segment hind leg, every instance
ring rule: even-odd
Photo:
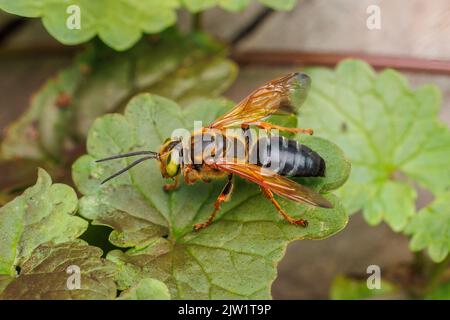
[[[273,203],[277,210],[283,217],[286,220],[291,224],[298,225],[305,227],[309,226],[308,225],[308,221],[303,219],[296,219],[288,215],[281,207],[278,202],[274,197],[272,191],[268,190],[270,189],[261,188],[262,191],[265,196]]]

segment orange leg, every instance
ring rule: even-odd
[[[194,183],[200,178],[198,172],[194,169],[193,169],[191,165],[188,165],[184,170],[183,172],[184,178],[186,184],[190,185]]]
[[[281,131],[283,131],[295,133],[302,133],[310,135],[314,134],[313,133],[313,129],[309,128],[292,128],[280,126],[266,122],[262,122],[258,121],[259,122],[245,123],[244,126],[246,126],[253,125],[269,131],[270,130],[277,129]]]
[[[194,229],[195,231],[199,231],[199,230],[207,227],[211,224],[220,208],[221,203],[225,201],[229,200],[233,187],[233,183],[232,174],[228,175],[228,181],[227,183],[218,197],[214,205],[214,209],[212,213],[208,219],[205,222],[196,224],[194,225]]]
[[[175,178],[175,179],[174,183],[170,184],[165,184],[163,187],[164,191],[174,190],[178,188],[179,184],[179,176],[178,174]]]
[[[300,225],[304,227],[308,227],[308,221],[303,219],[296,219],[288,215],[281,207],[278,202],[274,197],[272,191],[268,190],[270,189],[261,188],[262,191],[265,196],[273,203],[277,210],[283,217],[286,220],[290,223],[296,225]]]

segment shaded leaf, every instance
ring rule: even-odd
[[[185,298],[270,298],[270,285],[276,276],[276,264],[281,258],[288,242],[297,239],[321,239],[336,233],[346,225],[347,216],[336,196],[328,193],[323,194],[335,205],[334,210],[307,206],[280,199],[281,206],[294,216],[306,218],[311,224],[306,228],[290,225],[281,218],[269,201],[262,196],[256,186],[238,179],[232,200],[224,204],[215,221],[211,226],[197,233],[192,231],[192,224],[206,220],[213,208],[213,204],[223,185],[223,181],[215,181],[210,184],[198,183],[192,186],[181,185],[179,189],[168,194],[161,189],[164,183],[156,161],[145,162],[106,184],[100,185],[102,179],[126,165],[130,159],[99,163],[93,161],[98,158],[134,150],[156,150],[166,137],[170,137],[174,129],[181,128],[192,129],[192,120],[203,120],[205,126],[228,108],[230,104],[223,100],[212,100],[183,110],[175,103],[159,96],[144,94],[134,98],[127,107],[124,115],[114,114],[102,116],[95,121],[89,132],[87,144],[88,153],[77,160],[73,166],[73,178],[78,188],[84,195],[80,202],[80,214],[98,224],[110,225],[114,230],[110,236],[110,241],[120,247],[129,248],[125,253],[119,250],[111,251],[107,257],[119,266],[118,287],[124,288],[136,285],[138,279],[149,277],[163,281],[169,288],[172,297],[176,299]],[[320,151],[327,164],[327,176],[319,181],[304,179],[317,191],[326,192],[338,188],[346,179],[349,173],[349,165],[342,153],[335,145],[323,139],[303,136],[298,139],[312,148]]]
[[[44,170],[39,169],[38,179],[35,185],[29,188],[20,196],[0,208],[0,232],[2,241],[0,243],[0,274],[12,276],[16,274],[16,267],[22,265],[39,245],[50,241],[56,244],[61,243],[75,239],[87,229],[87,221],[81,218],[73,216],[77,208],[78,201],[75,191],[67,185],[59,184],[53,184],[49,175]]]
[[[406,234],[412,235],[410,243],[410,249],[413,251],[419,251],[427,248],[429,255],[434,262],[441,262],[446,258],[450,250],[450,192],[439,195],[434,201],[434,202],[420,210],[411,220],[405,231]]]
[[[0,295],[0,299],[114,299],[116,295],[116,286],[113,280],[116,269],[113,263],[101,258],[102,252],[99,248],[92,247],[80,239],[55,245],[51,244],[43,244],[36,248],[22,266],[19,276],[9,283]],[[77,289],[77,282],[73,279],[79,274],[80,278],[79,287]]]
[[[61,71],[55,79],[49,80],[35,96],[28,111],[16,122],[9,127],[2,145],[2,158],[10,159],[19,157],[33,159],[53,159],[60,160],[63,155],[74,149],[79,141],[84,139],[90,126],[95,118],[106,113],[120,110],[128,101],[130,97],[139,92],[148,91],[165,95],[174,99],[185,105],[209,97],[214,97],[220,94],[233,82],[237,72],[235,64],[224,58],[226,53],[224,47],[204,34],[196,33],[185,37],[171,30],[164,33],[161,38],[151,42],[144,40],[131,50],[125,53],[117,53],[100,45],[91,48],[77,57],[73,65],[65,70]]]
[[[60,72],[55,78],[48,81],[33,98],[28,109],[17,121],[13,123],[7,128],[4,140],[2,141],[1,150],[2,158],[7,159],[15,158],[42,159],[56,157],[61,153],[66,136],[70,133],[68,130],[68,124],[72,111],[70,107],[73,101],[69,101],[63,106],[59,104],[58,97],[64,95],[67,97],[73,97],[78,86],[84,79],[82,72],[80,70],[80,65],[84,59],[82,56],[75,61],[74,65]]]
[[[0,160],[0,172],[2,172],[2,178],[0,181],[0,206],[4,205],[8,202],[12,200],[21,193],[29,186],[35,183],[36,168],[40,167],[51,173],[55,171],[55,167],[52,163],[44,161],[39,161],[24,159]]]
[[[370,289],[368,288],[366,280],[359,280],[344,276],[340,275],[336,276],[331,285],[330,294],[330,298],[334,300],[358,300],[367,299],[386,298],[390,294],[396,293],[396,287],[392,284],[386,281],[382,280],[380,284],[380,289]]]
[[[371,224],[377,224],[384,220],[396,231],[403,230],[415,212],[416,191],[414,189],[414,182],[435,193],[442,191],[449,187],[450,177],[450,167],[448,161],[450,154],[450,131],[447,125],[438,120],[440,101],[439,91],[434,86],[425,86],[415,90],[410,89],[404,77],[392,70],[386,70],[377,75],[365,62],[350,60],[339,63],[334,71],[322,68],[312,68],[307,71],[313,80],[309,96],[300,114],[301,121],[314,129],[317,134],[334,141],[341,147],[352,162],[352,171],[349,181],[338,193],[342,198],[346,207],[352,213],[362,209],[365,218]]]

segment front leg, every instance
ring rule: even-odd
[[[212,213],[209,218],[205,222],[196,224],[194,226],[195,231],[199,231],[200,229],[205,228],[210,225],[220,208],[221,203],[230,199],[232,190],[233,190],[233,176],[234,175],[230,174],[228,176],[228,180],[222,191],[218,197],[214,205],[214,209]]]
[[[198,171],[191,166],[193,165],[188,165],[184,170],[183,172],[185,183],[188,185],[194,184],[195,182],[201,178],[201,177]]]

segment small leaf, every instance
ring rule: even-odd
[[[339,64],[334,71],[322,68],[312,68],[306,71],[312,79],[312,87],[307,100],[300,111],[299,121],[313,128],[316,134],[332,140],[342,148],[352,163],[352,172],[348,182],[338,193],[342,198],[347,209],[352,213],[362,209],[365,219],[372,225],[385,221],[395,231],[402,231],[414,215],[416,195],[414,188],[414,182],[435,193],[446,190],[450,185],[450,167],[448,161],[450,154],[450,132],[449,127],[437,119],[441,96],[435,87],[425,86],[415,90],[410,89],[404,77],[392,70],[386,70],[377,75],[367,63],[354,60],[347,60]]]
[[[116,269],[115,265],[101,257],[102,251],[98,248],[90,246],[80,239],[55,245],[47,243],[37,247],[23,264],[19,276],[9,283],[0,295],[0,299],[4,300],[9,299],[31,300],[42,299],[114,299],[116,295],[116,286],[113,279]],[[78,281],[72,281],[71,277],[76,277],[79,270],[80,282],[80,288],[76,287]]]
[[[444,260],[449,255],[450,247],[450,192],[446,192],[438,196],[434,201],[434,202],[420,210],[411,220],[405,231],[406,234],[412,235],[410,243],[410,249],[413,251],[419,251],[427,248],[430,256],[433,261],[438,263]]]
[[[385,297],[390,294],[395,293],[396,287],[392,284],[386,281],[382,280],[380,284],[380,289],[370,289],[368,288],[366,280],[358,280],[350,278],[345,276],[340,275],[335,277],[331,286],[330,293],[330,298],[334,300],[351,300],[372,299],[381,298]]]
[[[140,279],[153,278],[164,282],[169,288],[172,297],[176,299],[213,298],[270,298],[270,286],[276,275],[276,264],[281,258],[288,242],[298,239],[323,239],[341,230],[347,224],[347,216],[338,199],[330,193],[323,193],[334,205],[333,209],[316,208],[279,199],[282,207],[296,217],[306,218],[310,223],[307,228],[290,225],[280,215],[254,184],[237,179],[234,194],[230,202],[224,204],[213,224],[200,232],[192,232],[193,224],[205,220],[212,211],[214,202],[223,186],[223,181],[214,181],[209,184],[200,183],[190,186],[183,184],[174,192],[167,193],[162,190],[163,182],[157,161],[145,162],[104,185],[100,185],[101,180],[128,164],[131,159],[125,159],[102,163],[95,163],[94,159],[134,150],[157,150],[166,137],[170,137],[174,129],[181,128],[192,130],[194,120],[202,120],[205,126],[232,105],[222,100],[203,101],[202,104],[183,109],[170,100],[154,95],[143,94],[136,97],[129,103],[123,116],[118,114],[106,115],[96,120],[90,130],[87,143],[88,154],[81,157],[73,166],[73,180],[84,196],[80,201],[80,214],[98,224],[110,225],[114,230],[110,236],[110,241],[117,246],[129,249],[125,252],[118,250],[111,251],[106,258],[116,263],[120,270],[117,280],[119,289],[135,286]],[[300,137],[300,141],[322,153],[327,165],[327,175],[319,181],[305,179],[304,183],[321,192],[328,192],[337,188],[345,182],[349,173],[349,165],[340,150],[332,143],[316,137]]]
[[[15,268],[22,265],[39,245],[50,241],[55,244],[61,243],[75,239],[87,229],[87,221],[78,217],[73,216],[77,208],[78,199],[74,190],[67,185],[59,184],[52,184],[51,178],[44,170],[40,169],[37,182],[34,186],[29,188],[20,196],[0,208],[0,233],[2,237],[0,244],[0,274],[12,276],[16,274]]]
[[[167,287],[163,282],[153,279],[148,278],[144,278],[138,282],[138,284],[126,290],[121,293],[118,299],[121,300],[170,300],[170,295],[169,291]]]

